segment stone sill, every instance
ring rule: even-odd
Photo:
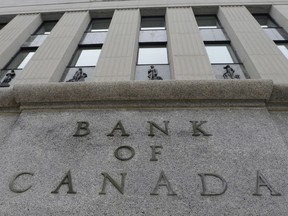
[[[273,87],[273,82],[270,80],[205,80],[201,81],[140,81],[89,83],[59,83],[37,84],[19,84],[7,89],[0,88],[0,108],[5,109],[10,108],[27,109],[30,107],[43,109],[53,107],[72,108],[93,107],[121,107],[174,107],[213,106],[213,104],[217,106],[259,106],[262,102],[262,107],[271,98],[271,103],[275,100],[288,102],[288,85],[280,86],[278,85]]]

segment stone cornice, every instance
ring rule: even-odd
[[[64,12],[74,10],[103,10],[112,9],[135,8],[153,8],[166,7],[199,6],[223,6],[236,5],[259,6],[282,5],[288,5],[286,0],[263,1],[265,0],[255,0],[252,2],[248,0],[240,0],[234,1],[228,0],[224,0],[220,2],[216,0],[209,0],[205,1],[197,0],[160,0],[156,1],[150,0],[139,0],[98,1],[89,1],[85,0],[81,1],[77,0],[73,1],[72,0],[68,1],[63,0],[61,1],[42,1],[42,3],[38,1],[32,2],[34,1],[30,1],[29,4],[19,0],[19,3],[16,2],[12,4],[10,1],[0,4],[0,15],[8,14],[31,13],[35,13]]]
[[[139,81],[91,83],[59,83],[37,84],[19,84],[8,89],[0,88],[0,106],[2,109],[11,107],[23,109],[30,108],[37,108],[42,109],[54,107],[69,108],[94,107],[107,107],[120,106],[125,108],[134,107],[187,107],[194,106],[209,107],[217,105],[218,106],[241,106],[260,106],[253,104],[255,102],[260,102],[264,105],[271,96],[273,102],[278,97],[278,102],[282,100],[280,94],[285,94],[285,88],[288,92],[288,87],[281,87],[282,91],[277,90],[279,87],[273,90],[273,82],[270,80],[205,80],[201,81]],[[285,102],[288,97],[286,93]]]

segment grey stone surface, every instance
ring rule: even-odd
[[[273,86],[273,90],[271,96],[269,100],[271,102],[282,102],[287,103],[288,101],[288,85],[286,84],[278,84]]]
[[[272,111],[270,113],[273,120],[274,120],[276,127],[277,125],[278,130],[281,134],[287,146],[288,146],[288,123],[287,125],[288,119],[288,112],[282,112]]]
[[[170,6],[178,7],[185,6],[203,6],[203,1],[201,0],[160,0],[155,1],[147,0],[130,0],[124,1],[120,0],[116,1],[101,1],[95,0],[91,1],[85,0],[67,0],[60,1],[56,0],[52,0],[48,2],[43,0],[40,1],[36,0],[29,0],[24,1],[18,0],[13,1],[5,0],[0,2],[0,13],[3,14],[21,13],[42,12],[58,11],[77,10],[85,10],[89,9],[92,10],[122,8],[133,8],[137,7],[144,8],[142,7],[156,8]],[[223,1],[219,2],[218,0],[205,0],[205,6],[226,5],[243,5],[256,6],[256,10],[259,5],[264,6],[264,7],[260,9],[264,9],[266,13],[272,4],[277,5],[283,5],[287,4],[287,0],[253,0],[253,2],[250,0],[233,0]]]
[[[97,110],[85,110],[63,111],[59,110],[41,111],[23,111],[8,138],[0,147],[0,193],[0,215],[14,216],[53,215],[86,215],[161,215],[165,216],[172,215],[214,215],[255,215],[284,216],[288,214],[287,200],[288,196],[287,177],[288,153],[286,144],[268,112],[263,108],[237,109],[201,109]],[[228,182],[228,189],[223,195],[207,197],[201,196],[202,186],[198,173],[213,173],[221,175]],[[103,181],[102,172],[106,172],[118,182],[120,182],[120,173],[127,173],[124,194],[120,194],[108,181],[106,195],[99,195]],[[283,196],[271,196],[267,187],[260,187],[261,196],[254,196],[257,169],[263,174],[276,191],[280,192]],[[158,196],[150,195],[162,170],[163,170],[177,196],[167,196],[166,187],[160,187]],[[118,161],[113,154],[119,146],[132,146],[135,150],[135,155],[130,161]],[[67,194],[67,184],[61,187],[58,194],[51,194],[70,169],[75,194]],[[17,194],[9,191],[9,182],[20,172],[32,172],[34,176],[22,176],[15,183],[15,188],[22,189],[32,186],[27,192]],[[73,137],[77,126],[76,121],[89,121],[91,133],[84,137]],[[149,137],[149,126],[147,121],[153,121],[163,128],[163,121],[168,121],[169,135],[167,136],[155,128],[155,137]],[[188,121],[207,121],[202,127],[210,136],[192,136],[192,124]],[[107,136],[120,119],[126,131],[130,136],[125,138],[117,130],[112,138]],[[162,145],[161,155],[157,155],[158,161],[151,161],[151,146]],[[210,179],[207,186],[210,191],[219,190],[219,181]]]
[[[254,100],[264,100],[269,99],[272,91],[273,85],[272,81],[268,80],[216,80],[194,81],[174,81],[138,81],[95,83],[60,83],[15,85],[14,88],[16,100],[19,103],[30,103],[53,102],[82,101],[116,100],[183,100],[187,99],[212,100],[226,99],[237,100]]]
[[[97,107],[99,103],[103,107],[111,107],[111,104],[131,107],[140,107],[138,106],[152,107],[179,106],[197,106],[202,103],[201,107],[210,104],[229,106],[233,104],[244,106],[261,102],[263,107],[265,100],[269,100],[273,87],[272,81],[266,80],[207,80],[205,81],[141,81],[94,83],[90,82],[80,83],[60,83],[38,84],[17,84],[12,87],[0,89],[0,108],[12,108],[16,109],[26,107],[39,107],[43,108],[43,105],[50,107],[57,105],[68,108],[68,103],[73,103],[73,108],[80,108],[84,106]]]
[[[1,146],[5,143],[7,138],[9,137],[13,127],[14,123],[17,121],[18,115],[17,113],[0,113],[0,123],[1,121],[0,128],[0,144]]]
[[[0,108],[5,107],[17,107],[17,104],[15,100],[14,92],[12,88],[1,88],[0,91]]]

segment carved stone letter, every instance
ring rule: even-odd
[[[156,154],[161,155],[161,152],[160,151],[156,151],[157,147],[158,148],[164,149],[163,148],[162,146],[150,146],[152,150],[152,156],[150,160],[151,161],[158,161],[157,157],[156,159]]]
[[[202,174],[198,174],[201,178],[203,191],[202,191],[201,195],[204,196],[216,196],[221,195],[225,193],[227,189],[227,183],[223,177],[219,175],[215,174],[205,173],[200,173]],[[222,187],[220,191],[218,192],[207,192],[207,188],[205,178],[206,176],[215,177],[213,178],[218,178],[222,183]]]
[[[150,195],[159,195],[158,191],[160,187],[160,186],[164,186],[166,187],[168,191],[167,195],[173,196],[177,195],[173,190],[167,178],[164,173],[164,171],[161,171],[160,176],[155,187]]]
[[[50,193],[57,194],[62,185],[66,185],[64,184],[68,185],[68,189],[69,189],[67,193],[70,194],[76,194],[76,193],[73,189],[72,180],[70,170],[68,172],[60,183],[55,190]]]
[[[256,196],[260,196],[263,194],[260,194],[260,189],[261,185],[263,187],[267,187],[269,189],[271,196],[281,196],[281,194],[275,191],[273,188],[268,182],[265,178],[260,172],[261,171],[257,171],[256,189],[255,193],[252,195]]]
[[[89,123],[85,121],[80,121],[82,122],[77,122],[78,126],[77,125],[77,130],[75,134],[73,136],[79,137],[88,135],[90,132],[89,127]]]
[[[125,178],[127,174],[128,173],[120,173],[121,177],[122,177],[121,180],[121,185],[120,185],[108,174],[104,172],[105,173],[101,173],[104,177],[104,179],[101,192],[98,194],[103,195],[107,194],[106,193],[106,189],[107,181],[108,179],[116,189],[122,194],[124,194]]]
[[[135,151],[132,147],[128,146],[123,146],[119,147],[115,150],[114,155],[117,159],[123,161],[127,161],[131,159],[135,156]],[[130,152],[130,156],[125,158],[119,154],[119,151],[122,149],[126,149]]]
[[[129,134],[127,134],[121,122],[122,121],[118,121],[118,122],[114,128],[113,129],[111,133],[107,134],[107,136],[114,136],[115,129],[116,130],[120,130],[122,134],[121,136],[129,136]]]
[[[150,125],[150,132],[148,136],[155,136],[153,128],[155,127],[156,128],[162,132],[167,135],[169,135],[168,132],[168,125],[169,121],[163,121],[165,124],[165,129],[160,128],[157,124],[151,121],[148,121],[148,122]]]
[[[21,193],[25,192],[31,188],[33,186],[31,185],[29,186],[25,189],[16,189],[15,186],[15,182],[20,176],[24,175],[28,175],[32,176],[35,174],[27,172],[24,172],[19,174],[9,183],[9,188],[12,192],[17,193]]]
[[[200,136],[200,132],[201,133],[205,136],[212,136],[212,134],[209,134],[205,132],[202,128],[199,128],[205,123],[207,123],[207,121],[200,121],[200,123],[197,122],[199,121],[190,121],[192,124],[193,128],[193,132],[192,136]]]

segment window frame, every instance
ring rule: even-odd
[[[273,28],[281,28],[273,18],[268,14],[252,14],[254,18],[261,27],[262,28],[266,29]],[[257,15],[258,17],[263,16],[263,17],[266,16],[268,20],[269,20],[276,26],[261,25],[257,18],[256,19]]]
[[[33,34],[30,36],[35,35],[49,35],[53,29],[57,24],[58,20],[53,20],[49,21],[43,21],[42,23],[37,29],[34,34]],[[40,28],[43,28],[45,24],[49,24],[50,23],[55,23],[50,32],[48,33],[44,32],[44,34],[42,33],[40,33],[38,32],[42,29]]]
[[[213,15],[195,15],[195,19],[198,27],[198,29],[223,29],[223,28],[217,16],[218,15],[211,14]],[[208,27],[203,26],[199,26],[197,19],[197,18],[201,18],[199,17],[214,17],[216,22],[216,23],[215,27],[207,26]]]
[[[279,25],[269,14],[252,14],[254,18],[258,23],[261,27],[263,29],[277,29],[278,34],[282,34],[279,32],[280,28],[283,32],[282,33],[288,34],[280,25],[279,27]],[[285,39],[285,36],[281,35],[284,39],[282,40],[272,38],[267,35],[275,44],[279,50],[288,61],[288,43],[287,36]],[[263,27],[259,22],[256,17],[258,16],[266,16],[270,21],[271,22],[276,26],[273,27],[265,26]],[[279,46],[285,46],[287,51],[287,53],[282,50]]]
[[[141,16],[140,29],[140,31],[151,31],[166,30],[166,23],[165,16]],[[164,26],[162,27],[144,27],[142,26],[143,22],[142,24],[143,19],[155,19],[158,18],[163,18],[163,22]]]
[[[218,41],[215,43],[211,42],[207,43],[208,42],[204,43],[206,52],[207,54],[211,65],[222,64],[242,64],[238,57],[236,52],[233,48],[230,43],[230,41],[226,41],[218,42]],[[232,61],[232,62],[225,61],[221,62],[212,62],[208,51],[206,47],[208,47],[211,46],[218,47],[216,46],[222,47],[226,47]]]
[[[137,60],[136,66],[137,64],[137,66],[146,65],[169,65],[169,57],[167,43],[140,43],[138,47]],[[140,51],[140,49],[145,49],[145,48],[149,49],[149,48],[153,49],[154,48],[165,48],[166,50],[166,56],[165,60],[167,59],[166,63],[139,63]]]
[[[90,46],[86,46],[80,45],[82,46],[78,46],[73,55],[67,67],[68,68],[74,68],[91,67],[96,67],[102,50],[102,46],[94,46],[88,45]],[[98,57],[96,61],[95,65],[90,65],[76,66],[77,62],[78,62],[81,55],[83,51],[84,50],[100,50]]]
[[[276,44],[277,48],[279,49],[284,56],[284,58],[285,56],[288,61],[288,41],[285,42],[277,43]],[[282,48],[281,50],[279,46],[285,46],[286,50],[286,52],[283,52]]]
[[[112,20],[112,18],[92,18],[85,32],[86,33],[93,33],[108,32],[109,30],[109,28],[111,24]],[[93,31],[91,31],[92,27],[92,23],[96,21],[100,21],[101,20],[110,20],[107,30],[105,27],[105,29],[101,29]]]
[[[29,62],[32,58],[35,53],[36,53],[37,49],[38,48],[32,47],[30,48],[21,48],[13,57],[2,70],[23,70],[25,67]],[[12,67],[10,66],[15,60],[16,62],[17,57],[22,53],[24,52],[28,52],[28,54],[23,58],[19,64],[17,62],[17,67]],[[33,55],[32,55],[24,66],[20,68],[19,67],[24,61],[30,53],[33,53]]]

